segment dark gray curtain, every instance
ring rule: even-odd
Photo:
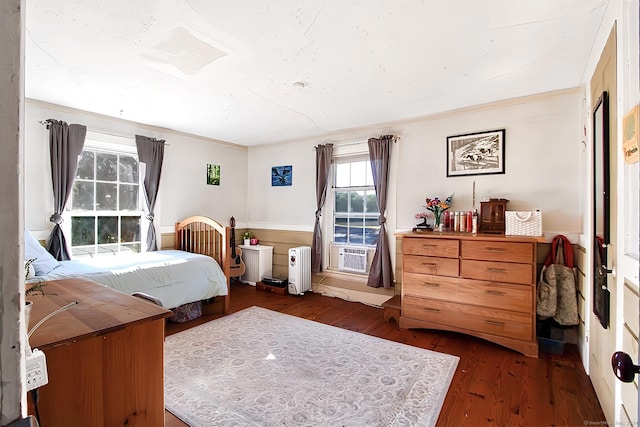
[[[393,284],[393,275],[389,245],[385,226],[386,218],[384,214],[386,207],[389,166],[390,149],[394,139],[393,135],[386,135],[379,138],[372,138],[368,139],[369,153],[371,166],[378,207],[380,214],[378,220],[380,227],[375,254],[373,258],[368,279],[367,285],[375,288],[379,287],[390,288]]]
[[[315,213],[315,223],[311,251],[311,266],[312,272],[319,273],[322,269],[322,235],[320,225],[320,218],[325,201],[331,166],[333,148],[333,144],[327,144],[316,146],[316,189],[317,209]]]
[[[164,152],[165,141],[138,135],[136,135],[136,144],[139,161],[145,163],[146,167],[144,182],[144,191],[148,212],[146,217],[149,221],[149,226],[147,234],[147,251],[157,251],[157,242],[154,224],[154,212],[161,174]]]
[[[52,183],[54,199],[54,211],[49,220],[55,224],[48,239],[46,248],[49,253],[58,260],[69,260],[70,256],[66,240],[61,227],[63,213],[72,189],[78,166],[78,159],[82,152],[86,135],[86,126],[75,124],[68,125],[66,122],[49,119],[46,123],[49,130],[49,141]]]

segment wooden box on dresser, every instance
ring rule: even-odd
[[[400,234],[402,238],[402,290],[401,315],[399,324],[400,328],[425,328],[455,331],[475,336],[505,346],[531,357],[538,357],[538,346],[536,334],[536,251],[539,238],[481,234],[436,232],[409,232]]]

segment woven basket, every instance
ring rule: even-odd
[[[506,228],[505,235],[522,236],[542,236],[542,217],[540,211],[527,212],[523,211],[506,211],[505,214]]]

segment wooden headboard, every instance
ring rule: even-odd
[[[203,216],[193,216],[175,224],[175,248],[179,250],[206,255],[215,259],[221,267],[227,280],[227,294],[224,298],[224,313],[227,314],[229,309],[230,285],[230,257],[229,259],[230,251],[231,232],[230,227],[222,225],[213,219]]]

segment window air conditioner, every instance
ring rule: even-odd
[[[367,272],[367,248],[351,247],[339,247],[338,252],[338,269],[343,270],[363,273]]]

